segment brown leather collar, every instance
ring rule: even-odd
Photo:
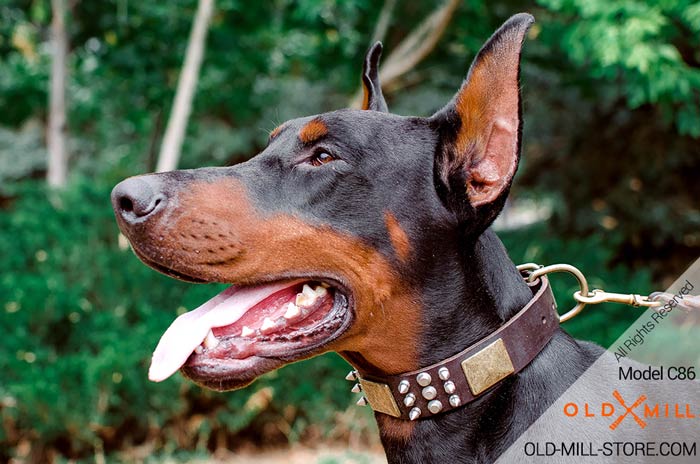
[[[369,404],[375,411],[399,418],[412,420],[426,418],[458,408],[472,401],[507,377],[521,371],[541,352],[559,327],[559,319],[556,309],[556,304],[547,279],[543,276],[529,285],[534,295],[527,305],[496,331],[457,354],[445,360],[415,371],[381,378],[367,376],[361,377],[357,371],[353,371],[345,378],[358,381],[352,391],[364,393],[358,404]]]

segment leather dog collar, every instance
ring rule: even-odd
[[[458,408],[472,401],[510,375],[517,374],[531,362],[548,343],[560,325],[554,298],[547,278],[543,276],[529,284],[534,297],[513,317],[497,330],[459,353],[442,361],[415,371],[384,377],[362,376],[356,371],[351,371],[345,379],[359,382],[353,388],[354,392],[361,392],[365,395],[357,404],[368,404],[376,411],[398,418],[412,420],[426,418]]]

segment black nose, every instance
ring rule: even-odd
[[[148,217],[153,215],[164,207],[166,201],[166,197],[160,190],[157,183],[152,180],[147,176],[142,177],[133,177],[125,180],[118,184],[113,190],[111,196],[112,204],[116,214],[128,223],[140,222]]]

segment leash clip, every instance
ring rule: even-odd
[[[587,295],[583,295],[581,291],[574,292],[574,298],[577,302],[585,304],[597,304],[607,302],[619,303],[637,307],[656,307],[661,305],[661,302],[657,301],[651,301],[648,297],[637,294],[626,294],[607,292],[601,289],[595,289]]]
[[[569,264],[557,264],[546,266],[542,266],[535,263],[528,263],[517,266],[518,270],[522,273],[527,282],[533,282],[538,278],[546,274],[554,272],[566,272],[575,276],[580,286],[580,290],[575,292],[573,296],[577,303],[575,307],[563,315],[559,317],[560,322],[564,322],[576,316],[587,304],[598,304],[608,302],[624,304],[636,307],[647,307],[656,308],[663,305],[662,296],[668,300],[674,297],[673,295],[657,293],[650,296],[644,296],[637,294],[627,294],[608,292],[601,289],[596,289],[589,291],[587,280],[581,271],[577,268]],[[700,308],[700,300],[694,304]]]

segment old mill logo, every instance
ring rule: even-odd
[[[680,419],[692,419],[698,417],[692,412],[689,404],[673,403],[649,403],[645,394],[640,395],[632,402],[626,401],[617,389],[611,394],[616,402],[602,402],[598,406],[587,403],[580,404],[572,402],[566,403],[563,408],[564,415],[571,418],[576,417],[590,418],[599,417],[613,418],[613,422],[609,424],[609,429],[614,430],[628,419],[634,422],[642,429],[646,428],[648,420],[661,418]]]

